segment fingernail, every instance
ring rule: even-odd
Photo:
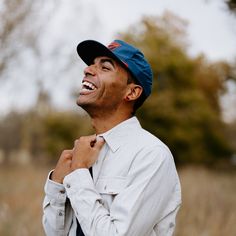
[[[103,137],[102,136],[98,136],[97,139],[97,141],[105,141]]]

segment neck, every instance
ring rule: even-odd
[[[91,119],[92,125],[96,133],[96,134],[100,134],[105,132],[111,129],[120,123],[132,117],[132,115],[128,114],[124,114],[118,113],[120,114],[112,114],[108,115],[103,114],[102,116],[91,116]]]

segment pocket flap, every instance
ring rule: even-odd
[[[122,189],[124,189],[126,182],[126,178],[124,177],[101,177],[103,178],[99,178],[97,182],[96,187],[99,192],[99,193],[108,194],[114,194],[114,195],[119,193]]]

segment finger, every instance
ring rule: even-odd
[[[72,153],[73,149],[66,149],[68,150],[63,150],[63,153],[67,154],[68,153]]]
[[[97,137],[95,133],[94,135],[86,136],[87,140],[91,141],[91,142],[95,141],[96,143],[96,139]]]
[[[91,147],[95,147],[94,146],[97,140],[96,139],[96,134],[93,134],[95,135],[81,137],[80,140],[82,143],[86,143],[90,145]]]
[[[69,157],[72,155],[73,151],[74,150],[63,150],[62,155],[62,156]]]
[[[81,136],[78,140],[77,138],[74,142],[74,146],[80,145],[78,144],[81,143],[87,143],[96,142],[96,134],[88,136]]]
[[[104,138],[99,136],[97,138],[96,144],[95,142],[95,147],[100,150],[103,146],[105,142]]]

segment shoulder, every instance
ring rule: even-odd
[[[170,151],[168,147],[164,142],[154,135],[148,131],[142,128],[141,128],[134,131],[130,134],[130,139],[129,139],[131,143],[135,144],[135,146],[136,146],[143,149],[161,151],[169,153]]]

